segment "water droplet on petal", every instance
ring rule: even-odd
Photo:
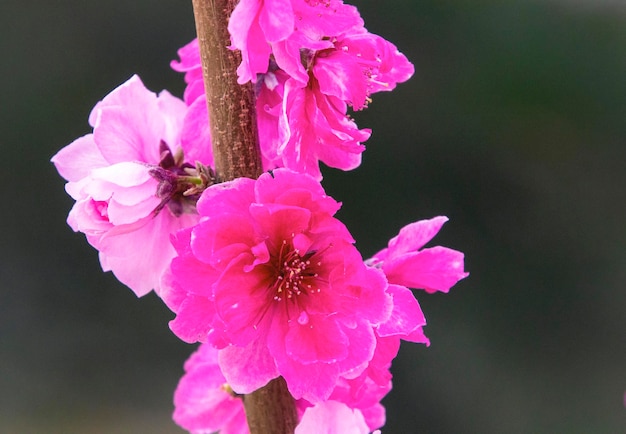
[[[306,311],[302,311],[299,316],[297,321],[300,325],[304,325],[308,324],[309,320],[309,317]]]

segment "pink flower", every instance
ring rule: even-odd
[[[419,306],[412,293],[406,288],[396,285],[389,285],[386,292],[393,297],[393,309],[390,317],[376,328],[376,349],[365,370],[355,377],[351,376],[340,378],[329,399],[340,402],[353,409],[357,409],[361,412],[370,431],[380,428],[385,424],[386,417],[384,407],[379,403],[392,387],[392,376],[390,370],[392,361],[398,353],[401,339],[409,341],[428,344],[428,340],[424,335],[422,329],[426,322]]]
[[[430,344],[423,332],[423,328],[426,324],[426,320],[419,305],[412,292],[405,287],[394,284],[388,284],[387,293],[391,295],[393,299],[393,309],[391,314],[387,321],[379,325],[376,331],[378,337],[382,339],[393,337],[416,343],[421,343]],[[395,355],[388,359],[389,363]]]
[[[256,81],[258,75],[268,72],[268,64],[274,47],[287,39],[295,33],[299,33],[299,45],[293,50],[282,50],[280,56],[275,57],[279,67],[290,74],[294,74],[294,69],[302,69],[298,65],[300,61],[299,48],[317,48],[324,37],[336,35],[363,23],[355,6],[346,5],[340,0],[241,0],[232,13],[229,23],[229,31],[231,35],[232,48],[241,50],[242,61],[238,69],[239,83],[243,84],[248,81]]]
[[[198,39],[196,38],[178,50],[178,54],[180,61],[173,60],[170,64],[171,68],[176,71],[184,73],[184,79],[187,84],[184,93],[184,100],[187,105],[191,105],[196,99],[205,94]]]
[[[360,110],[366,106],[369,95],[376,92],[393,90],[397,84],[407,80],[414,74],[414,67],[407,59],[392,43],[377,35],[369,33],[364,27],[353,29],[347,33],[331,38],[332,48],[315,53],[310,61],[312,73],[318,82],[323,93],[327,95],[332,95],[346,102],[356,110]]]
[[[243,397],[234,393],[220,369],[218,361],[218,350],[207,344],[201,344],[185,363],[185,373],[179,382],[174,395],[175,410],[173,416],[174,421],[180,426],[193,434],[200,434],[218,431],[222,434],[249,434],[243,403]],[[373,412],[371,408],[361,409],[334,398],[328,401],[319,403],[315,406],[303,399],[297,400],[295,404],[300,422],[295,432],[300,433],[351,433],[367,433],[383,424],[372,427],[368,422]],[[375,404],[382,409],[382,420],[384,423],[384,410],[377,401]]]
[[[383,426],[386,418],[385,409],[380,402],[383,397],[390,391],[392,386],[391,379],[391,374],[389,370],[391,359],[389,359],[389,365],[385,370],[386,375],[384,383],[379,383],[376,378],[371,378],[369,364],[367,370],[354,379],[339,378],[335,388],[328,401],[339,402],[351,409],[359,412],[368,428],[367,433]],[[397,354],[397,348],[392,357],[393,359]],[[376,352],[379,352],[379,345],[377,344]]]
[[[295,430],[295,434],[366,434],[371,431],[368,427],[360,410],[350,408],[345,404],[335,401],[329,400],[315,405],[306,409],[299,424]]]
[[[409,224],[401,229],[398,235],[390,240],[387,248],[380,251],[366,262],[370,265],[382,269],[390,283],[405,286],[411,288],[423,289],[430,293],[437,291],[446,292],[460,280],[470,275],[464,271],[464,256],[462,252],[439,246],[428,248],[422,247],[437,234],[444,223],[448,220],[447,217],[436,217],[429,220],[424,220]]]
[[[327,95],[322,92],[317,82],[313,81],[303,88],[295,80],[289,79],[286,84],[283,106],[283,117],[280,121],[284,123],[288,139],[281,147],[279,153],[283,166],[321,179],[319,160],[330,166],[344,170],[352,170],[361,164],[361,154],[365,148],[361,143],[370,137],[370,129],[359,130],[354,121],[346,115],[347,107],[345,102],[336,97]]]
[[[244,178],[209,187],[198,202],[198,210],[202,218],[196,226],[179,232],[174,241],[179,256],[173,260],[170,274],[167,279],[171,288],[162,295],[177,316],[171,323],[172,330],[185,342],[206,341],[220,349],[219,362],[225,376],[235,392],[248,394],[279,375],[284,377],[292,396],[315,403],[328,398],[340,376],[357,376],[365,369],[375,350],[374,326],[385,322],[391,313],[391,297],[385,293],[387,283],[379,270],[365,266],[345,226],[333,217],[339,206],[313,178],[284,169],[278,169],[272,174],[266,173],[256,181]]]
[[[194,210],[195,197],[184,197],[177,183],[178,175],[185,175],[190,165],[184,163],[180,146],[180,132],[186,110],[185,104],[165,91],[157,95],[147,90],[137,76],[133,76],[95,106],[89,118],[93,133],[80,138],[58,152],[52,160],[60,174],[67,180],[66,190],[76,201],[68,217],[68,223],[74,230],[85,233],[90,244],[98,250],[102,267],[106,271],[111,270],[119,280],[128,286],[139,296],[159,287],[162,272],[169,267],[169,263],[175,252],[169,241],[169,234],[195,223],[198,218]],[[206,151],[186,148],[185,155],[193,161],[207,156]]]
[[[180,426],[193,434],[200,434],[218,431],[222,434],[245,434],[249,433],[242,399],[233,392],[228,385],[218,366],[217,351],[209,345],[201,345],[198,349],[185,363],[185,374],[180,380],[174,395],[175,410],[173,416],[174,421]]]
[[[343,5],[338,9],[347,12],[339,25],[325,23],[322,18],[311,19],[316,25],[309,25],[298,20],[303,26],[279,42],[272,44],[273,61],[264,61],[263,71],[258,71],[256,111],[260,145],[265,170],[284,167],[321,179],[319,162],[343,170],[352,170],[360,165],[364,142],[370,137],[370,129],[360,129],[347,114],[349,105],[358,110],[366,107],[371,93],[391,90],[400,82],[407,80],[414,73],[413,65],[390,43],[379,36],[368,33],[362,26],[362,21],[353,19],[352,7]],[[185,121],[184,143],[194,146],[210,141],[207,112],[197,39],[179,50],[180,62],[172,62],[173,69],[185,73],[185,102],[191,106]],[[321,8],[322,3],[294,1],[294,11],[309,11]],[[326,33],[315,33],[334,29],[345,33],[322,38]],[[322,9],[329,12],[335,3],[331,2]],[[261,7],[259,0],[254,0],[256,7]],[[244,9],[242,1],[237,7]]]
[[[370,137],[370,129],[360,129],[347,114],[348,104],[357,110],[365,107],[372,93],[384,90],[392,90],[398,82],[406,81],[414,72],[413,66],[392,44],[380,37],[369,33],[363,27],[354,29],[349,33],[331,38],[327,43],[331,46],[320,50],[303,50],[309,55],[306,59],[307,69],[304,80],[298,74],[286,81],[281,122],[287,132],[286,139],[279,152],[283,166],[321,179],[319,160],[331,167],[350,171],[361,164],[361,154],[365,149],[362,143]]]

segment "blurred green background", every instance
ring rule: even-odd
[[[471,276],[446,295],[417,294],[427,318],[431,347],[403,345],[393,367],[395,388],[385,400],[389,420],[383,433],[613,433],[626,432],[626,287],[626,1],[355,0],[370,30],[394,42],[416,66],[415,77],[390,94],[375,94],[369,110],[355,114],[360,126],[374,129],[361,168],[351,173],[325,170],[327,191],[344,204],[339,217],[349,226],[365,258],[373,254],[407,222],[443,214],[451,218],[434,242],[464,251]],[[89,1],[73,0],[2,1],[0,8],[0,148],[2,152],[0,234],[0,433],[181,433],[171,421],[172,394],[192,347],[177,340],[167,328],[173,314],[153,295],[138,299],[110,275],[101,273],[95,251],[65,224],[72,202],[48,159],[60,148],[89,131],[87,115],[97,101],[136,72],[154,92],[165,88],[182,96],[183,77],[168,68],[178,49],[195,36],[190,0]]]

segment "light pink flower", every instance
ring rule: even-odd
[[[295,430],[295,434],[368,434],[370,430],[364,419],[363,415],[359,409],[353,409],[343,403],[330,400],[315,405],[306,409],[299,424]]]
[[[102,268],[106,271],[111,270],[119,280],[128,286],[139,296],[158,288],[162,272],[167,268],[175,252],[169,241],[170,233],[193,224],[199,218],[194,214],[193,197],[185,198],[176,188],[176,179],[188,166],[182,160],[183,151],[180,147],[180,134],[186,110],[185,104],[165,91],[157,95],[147,90],[137,76],[133,76],[95,106],[89,118],[93,133],[80,138],[58,152],[52,160],[60,174],[67,180],[66,190],[76,201],[68,217],[68,223],[74,230],[85,233],[90,244],[98,250]],[[207,156],[206,151],[186,148],[183,153],[193,161]]]
[[[231,390],[219,368],[217,357],[217,351],[209,345],[200,345],[198,349],[185,363],[185,374],[180,380],[174,395],[175,410],[173,416],[174,421],[183,428],[193,434],[209,433],[218,431],[222,434],[249,434],[242,398],[238,396]]]
[[[408,225],[402,228],[397,236],[390,240],[387,248],[380,251],[366,262],[370,265],[382,269],[390,283],[405,286],[411,288],[423,289],[430,293],[438,291],[446,292],[460,280],[470,275],[464,271],[464,254],[458,251],[440,246],[428,248],[422,248],[428,242],[438,233],[444,223],[448,220],[447,217],[436,217],[429,220],[422,220]]]
[[[209,187],[198,202],[198,210],[202,218],[197,226],[178,232],[174,241],[179,256],[173,260],[168,282],[171,288],[162,295],[177,316],[171,323],[172,330],[185,342],[207,341],[220,349],[219,362],[226,378],[237,393],[249,393],[281,374],[295,399],[304,398],[313,403],[327,399],[341,375],[356,376],[365,369],[375,350],[374,327],[386,321],[391,313],[391,298],[385,291],[387,285],[382,272],[364,265],[345,226],[333,217],[339,206],[312,177],[278,168],[271,174],[264,174],[256,181],[244,178]]]

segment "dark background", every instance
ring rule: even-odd
[[[393,366],[395,387],[385,401],[389,418],[384,433],[615,433],[626,431],[624,395],[626,388],[626,225],[626,1],[549,1],[355,0],[370,30],[394,42],[416,66],[416,76],[392,93],[375,95],[368,111],[356,114],[360,126],[374,129],[361,168],[348,174],[326,169],[325,187],[344,204],[339,217],[349,226],[365,258],[377,250],[406,223],[440,214],[451,217],[435,242],[464,251],[470,276],[446,295],[417,295],[427,318],[431,347],[404,344]],[[96,102],[136,72],[153,92],[166,88],[180,96],[184,87],[182,76],[168,69],[177,49],[195,36],[190,1],[169,0],[99,1],[69,0],[3,1],[0,7],[0,190],[0,433],[178,433],[170,419],[172,394],[192,347],[177,340],[166,326],[173,315],[153,294],[139,300],[109,274],[101,273],[96,252],[64,223],[72,202],[49,160],[56,151],[89,130],[86,117]]]

